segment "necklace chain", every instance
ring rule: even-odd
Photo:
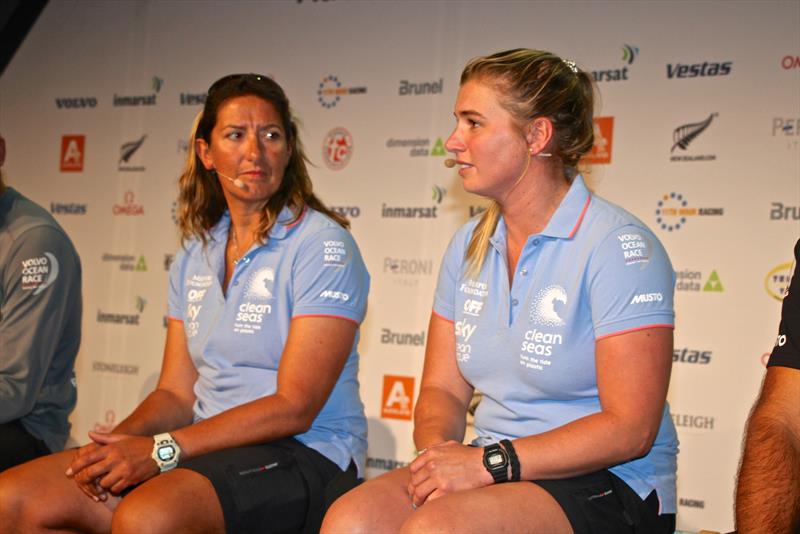
[[[241,260],[241,256],[239,246],[238,237],[235,229],[232,224],[230,228],[230,232],[233,236],[232,245],[233,243],[234,253],[233,263],[235,267],[239,262]]]

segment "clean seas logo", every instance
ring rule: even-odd
[[[130,161],[139,150],[147,137],[145,133],[142,137],[137,140],[124,143],[120,148],[120,157],[118,163],[118,171],[142,172],[145,171],[145,167],[140,165],[133,165]]]
[[[433,275],[433,260],[427,259],[415,258],[384,257],[383,266],[384,279],[390,278],[395,285],[410,287],[418,287],[421,277],[429,277]]]
[[[426,206],[416,206],[406,207],[388,206],[383,202],[381,212],[381,218],[438,218],[438,204],[441,204],[447,193],[446,189],[435,184],[431,189],[432,193],[432,199],[436,205]]]
[[[621,54],[622,66],[618,66],[605,69],[591,71],[591,74],[596,82],[605,82],[628,81],[629,67],[635,62],[639,55],[639,48],[625,43],[621,48]]]
[[[139,216],[144,215],[144,209],[142,205],[135,202],[135,196],[133,191],[125,191],[122,204],[115,203],[112,208],[113,215],[117,216],[121,215],[130,216]]]
[[[404,79],[399,81],[398,95],[403,96],[441,94],[443,90],[443,78],[439,78],[439,81],[419,82],[411,82]]]
[[[702,208],[690,207],[688,200],[679,193],[672,192],[662,196],[657,203],[657,207],[655,211],[656,217],[656,221],[662,229],[670,232],[680,230],[690,218],[698,216],[720,216],[724,215],[724,209],[720,207],[704,207]]]
[[[359,86],[347,87],[342,84],[336,76],[332,75],[328,75],[322,79],[318,86],[317,93],[319,102],[325,109],[330,109],[336,106],[344,95],[352,95],[367,94],[367,86]]]
[[[683,269],[675,272],[676,276],[676,291],[691,292],[713,292],[720,293],[725,291],[724,286],[717,270],[713,270],[707,275],[699,270],[687,269]]]
[[[85,143],[85,135],[63,135],[61,143],[60,168],[60,172],[82,172],[84,165]]]
[[[21,261],[21,272],[22,276],[21,283],[22,290],[27,291],[33,290],[33,295],[39,294],[56,281],[59,273],[59,264],[57,259],[51,252],[44,252],[42,257],[33,257],[25,259]]]
[[[538,328],[526,330],[520,349],[520,365],[530,369],[541,371],[552,364],[550,358],[563,342],[563,335],[546,331],[550,328],[563,326],[565,322],[562,316],[569,299],[565,289],[558,285],[550,285],[538,291],[536,295],[532,300],[529,312],[529,322],[545,327],[543,331]]]
[[[322,149],[323,160],[328,168],[338,171],[346,167],[353,155],[354,145],[352,136],[348,130],[342,127],[336,127],[329,131],[323,140]]]
[[[64,97],[60,98],[55,98],[55,103],[58,109],[72,109],[95,108],[98,102],[95,97]]]
[[[704,61],[700,63],[685,64],[680,62],[676,63],[669,63],[665,66],[668,79],[681,79],[711,77],[720,77],[729,75],[732,70],[732,61]]]
[[[134,308],[137,313],[133,314],[117,313],[109,313],[98,309],[96,319],[98,323],[107,323],[124,325],[137,326],[140,324],[140,318],[146,306],[147,302],[142,296],[136,296],[134,303]]]
[[[566,291],[564,288],[558,285],[551,285],[538,291],[531,303],[530,309],[529,320],[535,323],[547,326],[562,326],[566,323],[561,316],[561,310],[567,305],[568,299]]]
[[[433,143],[429,137],[416,137],[414,138],[391,138],[386,141],[386,147],[389,149],[407,149],[409,157],[424,157],[431,156],[444,157],[446,153],[443,139],[439,136]]]
[[[139,106],[152,106],[157,104],[157,93],[159,93],[164,84],[164,80],[157,76],[153,76],[150,83],[150,87],[153,92],[145,95],[119,95],[115,93],[113,97],[113,106],[116,107]]]
[[[718,117],[718,113],[710,113],[708,118],[700,122],[681,125],[673,130],[673,143],[670,153],[674,154],[677,147],[682,151],[686,151],[690,144],[710,126],[714,118]],[[712,154],[702,154],[698,155],[671,155],[670,161],[711,161],[716,160],[716,155]]]
[[[788,262],[776,266],[767,273],[764,284],[767,292],[771,297],[781,302],[788,292],[789,286],[792,278],[794,267],[794,262]]]
[[[235,318],[233,332],[241,334],[253,334],[261,330],[264,318],[272,313],[272,306],[267,301],[274,298],[275,270],[271,267],[262,267],[252,274],[248,279],[244,294],[244,298],[239,307]],[[191,320],[196,320],[197,314],[195,313]],[[199,313],[200,306],[196,306]],[[205,293],[204,289],[201,298]]]
[[[147,272],[147,263],[144,255],[139,255],[138,258],[136,256],[128,254],[118,254],[104,253],[101,258],[102,262],[113,263],[117,263],[119,266],[119,270],[125,271]]]
[[[381,412],[381,417],[385,418],[405,420],[411,420],[413,415],[414,377],[406,376],[384,375],[383,380],[383,386]]]
[[[611,163],[613,143],[613,137],[614,117],[595,117],[593,120],[594,136],[594,142],[590,153],[584,157],[584,161],[589,164],[607,164]]]
[[[88,205],[84,203],[71,203],[51,202],[50,207],[51,213],[62,215],[84,215],[87,213]]]
[[[706,365],[710,363],[712,358],[712,351],[708,350],[693,349],[687,348],[675,348],[673,351],[673,363],[680,363]]]

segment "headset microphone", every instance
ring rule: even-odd
[[[247,186],[242,180],[238,178],[234,179],[227,176],[218,171],[214,171],[219,175],[233,183],[233,185],[241,189],[246,190]]]
[[[449,168],[450,168],[454,167],[457,163],[455,159],[447,158],[449,159],[444,160],[444,165]]]

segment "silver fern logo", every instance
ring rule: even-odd
[[[681,125],[673,130],[673,145],[670,152],[674,153],[677,148],[685,152],[695,139],[708,129],[714,119],[718,117],[718,113],[714,112],[709,115],[706,119],[700,122]],[[716,159],[716,155],[710,154],[704,154],[700,155],[675,155],[671,156],[671,161],[712,161]]]
[[[141,147],[147,136],[146,134],[137,140],[125,143],[120,148],[120,158],[118,164],[118,170],[123,171],[133,171],[140,172],[146,169],[142,166],[136,166],[130,165],[130,160],[133,156]]]

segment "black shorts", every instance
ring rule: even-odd
[[[585,475],[557,480],[534,480],[533,482],[547,491],[561,506],[576,534],[672,534],[675,529],[675,514],[659,514],[659,502],[655,491],[651,492],[643,501],[625,482],[606,469]]]
[[[27,431],[19,420],[14,420],[6,423],[0,424],[0,472],[12,467],[51,453],[45,443],[38,439]]]
[[[318,532],[325,513],[334,500],[359,483],[354,462],[345,472],[321,454],[291,437],[265,444],[221,450],[182,462],[179,467],[197,472],[209,479],[215,490],[223,511],[227,533],[243,533]]]

